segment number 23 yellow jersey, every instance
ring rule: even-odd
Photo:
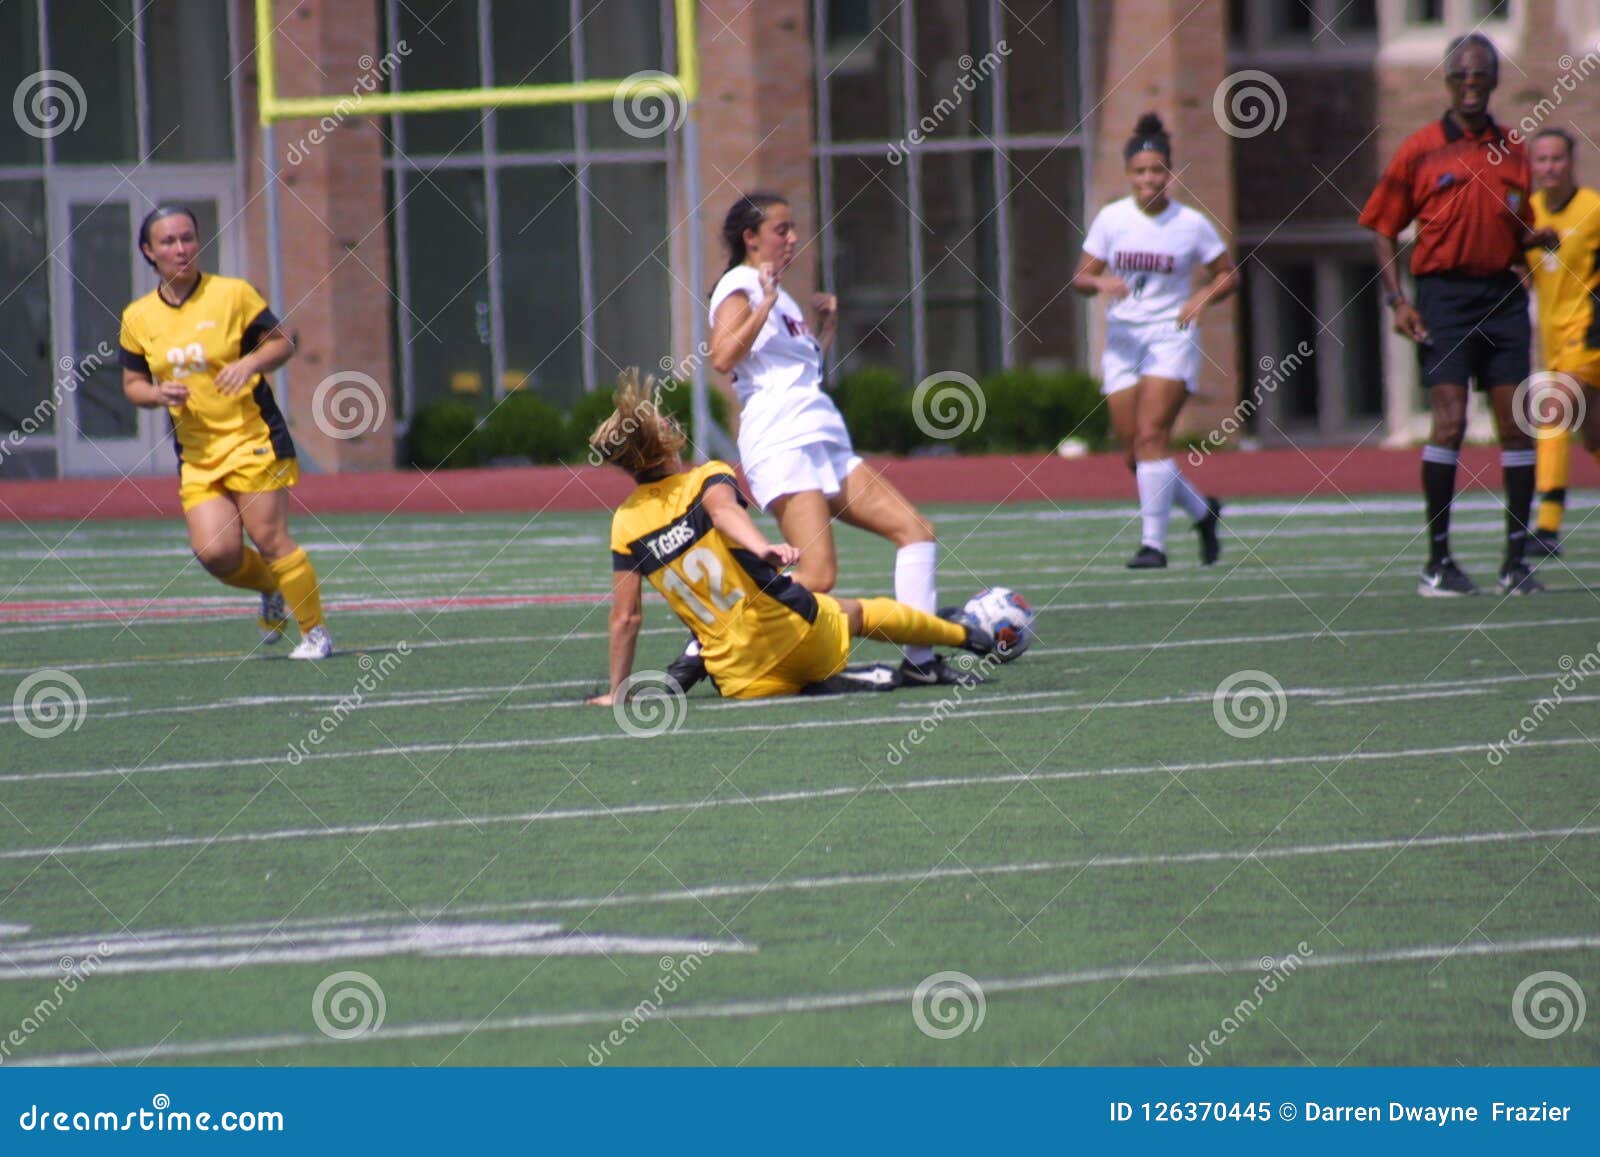
[[[179,382],[190,390],[184,406],[169,407],[180,460],[198,467],[214,466],[249,448],[282,459],[295,457],[294,445],[269,383],[259,375],[240,392],[226,397],[216,389],[214,374],[252,351],[279,322],[248,281],[204,273],[186,299],[175,307],[154,291],[132,302],[123,312],[120,338],[122,367],[148,375],[153,382]]]
[[[772,668],[806,637],[819,611],[815,596],[760,558],[729,543],[714,526],[701,500],[711,486],[732,486],[741,506],[746,505],[730,466],[714,461],[636,488],[613,516],[611,543],[614,571],[635,571],[648,580],[700,642],[708,673],[724,695],[732,696]]]

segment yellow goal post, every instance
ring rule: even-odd
[[[595,79],[563,83],[417,91],[283,97],[278,94],[275,49],[274,0],[255,0],[254,8],[258,73],[258,115],[262,128],[262,154],[265,185],[270,292],[274,302],[282,309],[281,228],[277,184],[278,163],[275,123],[286,120],[373,116],[588,103],[656,97],[682,102],[686,114],[683,119],[686,190],[696,242],[699,234],[698,128],[693,110],[699,94],[699,64],[696,30],[696,0],[673,0],[677,72],[672,74],[650,71],[619,79]],[[695,447],[706,445],[711,433],[703,358],[695,357],[693,364],[693,436]],[[693,344],[698,351],[704,344],[705,321],[700,310],[693,310]],[[691,283],[700,284],[700,245],[689,245]],[[277,373],[280,401],[287,413],[288,396],[282,387],[281,368]]]

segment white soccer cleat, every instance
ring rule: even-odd
[[[318,626],[311,629],[294,649],[288,657],[298,660],[318,660],[330,657],[333,651],[333,641],[331,635],[325,627]]]
[[[258,619],[263,644],[274,644],[282,639],[287,625],[288,614],[285,600],[281,591],[261,594],[260,612]]]

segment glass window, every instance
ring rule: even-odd
[[[71,303],[74,363],[100,365],[99,359],[87,361],[102,343],[115,343],[120,329],[120,310],[133,297],[130,253],[135,232],[128,203],[119,200],[96,204],[73,204],[70,211],[69,261],[72,274]],[[122,374],[117,364],[109,363],[84,377],[72,395],[79,431],[84,437],[134,437],[137,433],[137,410],[122,393]]]
[[[1316,0],[1274,0],[1270,10],[1271,24],[1270,33],[1273,40],[1303,41],[1310,36],[1313,22],[1313,10]]]
[[[1410,24],[1437,24],[1443,21],[1444,0],[1407,0],[1406,19]]]
[[[583,318],[580,291],[580,256],[576,173],[570,165],[505,168],[499,174],[501,229],[501,274],[504,305],[507,379],[557,404],[571,404],[583,391]]]
[[[927,363],[929,370],[997,366],[1002,364],[997,229],[994,207],[994,153],[987,151],[928,155],[922,169],[924,187],[922,211],[916,226],[922,231],[927,319]]]
[[[483,171],[452,168],[429,173],[407,172],[403,175],[410,246],[405,306],[411,311],[411,350],[416,400],[419,405],[453,396],[475,399],[492,395],[486,218]]]
[[[596,388],[607,389],[621,369],[634,365],[649,374],[670,349],[668,301],[672,282],[669,269],[666,181],[665,164],[593,165],[588,174],[591,219],[593,223],[594,338],[596,349]]]
[[[652,5],[618,3],[614,0],[584,0],[584,72],[589,79],[621,79],[642,71],[669,71],[663,68],[664,49],[659,13]],[[610,103],[590,104],[588,117],[589,147],[593,149],[632,149],[659,151],[664,135],[632,135],[619,124]],[[659,102],[646,102],[649,119],[642,122],[648,130],[676,121],[676,106],[666,108]]]
[[[1009,157],[1012,285],[1008,304],[1015,314],[1014,360],[1020,364],[1053,361],[1079,369],[1087,364],[1080,299],[1067,288],[1078,259],[1084,228],[1081,159],[1076,151],[1059,149],[1050,151],[1019,151]]]
[[[208,0],[165,0],[143,8],[143,34],[150,116],[149,141],[152,160],[176,162],[226,161],[233,155],[228,8]]]
[[[1343,336],[1345,340],[1343,374],[1349,392],[1346,399],[1349,417],[1356,420],[1380,420],[1384,414],[1384,383],[1381,344],[1386,329],[1384,311],[1380,303],[1379,269],[1374,262],[1352,262],[1343,265],[1341,271],[1344,291],[1337,308],[1349,310]]]
[[[903,0],[828,0],[828,16],[825,71],[829,88],[830,118],[827,135],[834,140],[890,139],[905,132],[901,83],[905,52],[902,45],[900,8]]]
[[[473,88],[480,87],[478,8],[476,0],[408,0],[398,5],[399,39],[405,40],[410,50],[396,73],[407,91]],[[403,146],[409,155],[442,155],[481,149],[484,112],[474,110],[459,112],[431,113],[403,116]]]
[[[1342,32],[1369,33],[1376,34],[1378,26],[1377,0],[1352,0],[1339,7],[1332,23]]]
[[[22,98],[24,113],[22,120],[12,115],[15,105],[0,109],[0,165],[35,165],[43,162],[43,142],[40,131],[53,123],[48,119],[53,115],[48,108],[39,110],[36,103],[40,86],[37,81],[25,88],[24,84],[39,71],[37,12],[33,1],[17,2],[0,4],[0,42],[6,45],[5,51],[0,52],[0,95],[11,95],[13,102]]]
[[[1080,117],[1080,86],[1078,16],[1078,0],[1009,0],[1002,6],[1005,41],[1008,53],[1005,60],[1008,131],[1014,134],[1071,132],[1077,130]]]
[[[993,84],[1001,83],[996,75],[1003,61],[989,27],[987,6],[958,0],[915,0],[917,118],[924,132],[931,137],[972,136],[978,130],[993,132]]]
[[[566,3],[507,3],[502,1],[491,6],[493,57],[493,83],[498,86],[568,83],[574,78],[571,58],[569,9]],[[570,104],[545,107],[507,108],[494,113],[499,149],[511,151],[570,151],[574,146],[574,108]]]
[[[1270,273],[1276,277],[1278,320],[1277,334],[1283,351],[1300,349],[1302,342],[1314,351],[1320,349],[1319,326],[1315,309],[1316,295],[1316,268],[1312,262],[1293,262],[1277,265]],[[1277,391],[1281,400],[1279,410],[1280,420],[1293,424],[1316,423],[1319,412],[1319,392],[1317,378],[1317,359],[1314,354],[1285,375]],[[1264,435],[1275,433],[1268,428]]]
[[[36,407],[50,396],[53,368],[50,345],[51,321],[49,305],[47,252],[48,244],[43,180],[0,181],[0,282],[7,290],[0,298],[0,437],[22,429],[54,429],[53,407],[36,413]]]
[[[59,134],[53,140],[55,159],[61,163],[135,162],[139,157],[134,51],[137,46],[133,0],[51,0],[46,9],[51,69],[69,75],[81,91],[82,125]]]
[[[838,208],[831,224],[834,235],[834,281],[840,295],[840,319],[835,351],[842,372],[867,364],[894,366],[909,374],[915,366],[911,338],[910,220],[904,166],[892,166],[883,156],[837,158],[833,162],[834,199]]]

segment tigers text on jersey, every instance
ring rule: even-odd
[[[731,466],[713,460],[695,468],[637,487],[614,514],[611,539],[614,571],[637,571],[665,598],[669,606],[700,641],[706,669],[724,696],[734,696],[772,668],[806,637],[819,612],[816,597],[762,559],[729,543],[715,528],[701,498],[711,486],[728,485],[738,492]]]
[[[1129,296],[1113,303],[1106,314],[1109,321],[1137,324],[1175,320],[1193,288],[1193,271],[1195,264],[1208,265],[1227,250],[1211,221],[1196,210],[1171,200],[1161,212],[1152,216],[1141,210],[1132,196],[1109,203],[1094,218],[1082,247],[1085,253],[1106,263],[1109,271],[1122,279],[1130,288]]]
[[[249,353],[279,323],[255,289],[244,280],[204,274],[181,305],[170,305],[156,290],[134,301],[123,312],[120,338],[122,367],[148,375],[154,383],[179,382],[190,390],[186,404],[169,408],[180,460],[202,468],[219,464],[246,446],[257,445],[278,459],[295,457],[295,449],[269,384],[259,375],[236,394],[224,397],[215,386],[214,374]]]
[[[1535,291],[1545,368],[1572,372],[1600,357],[1600,318],[1596,299],[1600,291],[1600,192],[1580,186],[1559,212],[1550,212],[1544,190],[1533,193],[1534,229],[1554,228],[1561,239],[1558,250],[1537,249],[1526,251]]]
[[[850,437],[838,409],[822,387],[822,350],[806,325],[804,316],[794,299],[780,286],[776,302],[746,357],[733,369],[732,381],[741,405],[738,445],[742,464],[747,468],[781,451],[817,442],[830,442],[849,449]],[[713,325],[717,309],[734,293],[745,293],[754,309],[762,298],[758,269],[743,263],[723,275],[713,293],[709,307]]]

